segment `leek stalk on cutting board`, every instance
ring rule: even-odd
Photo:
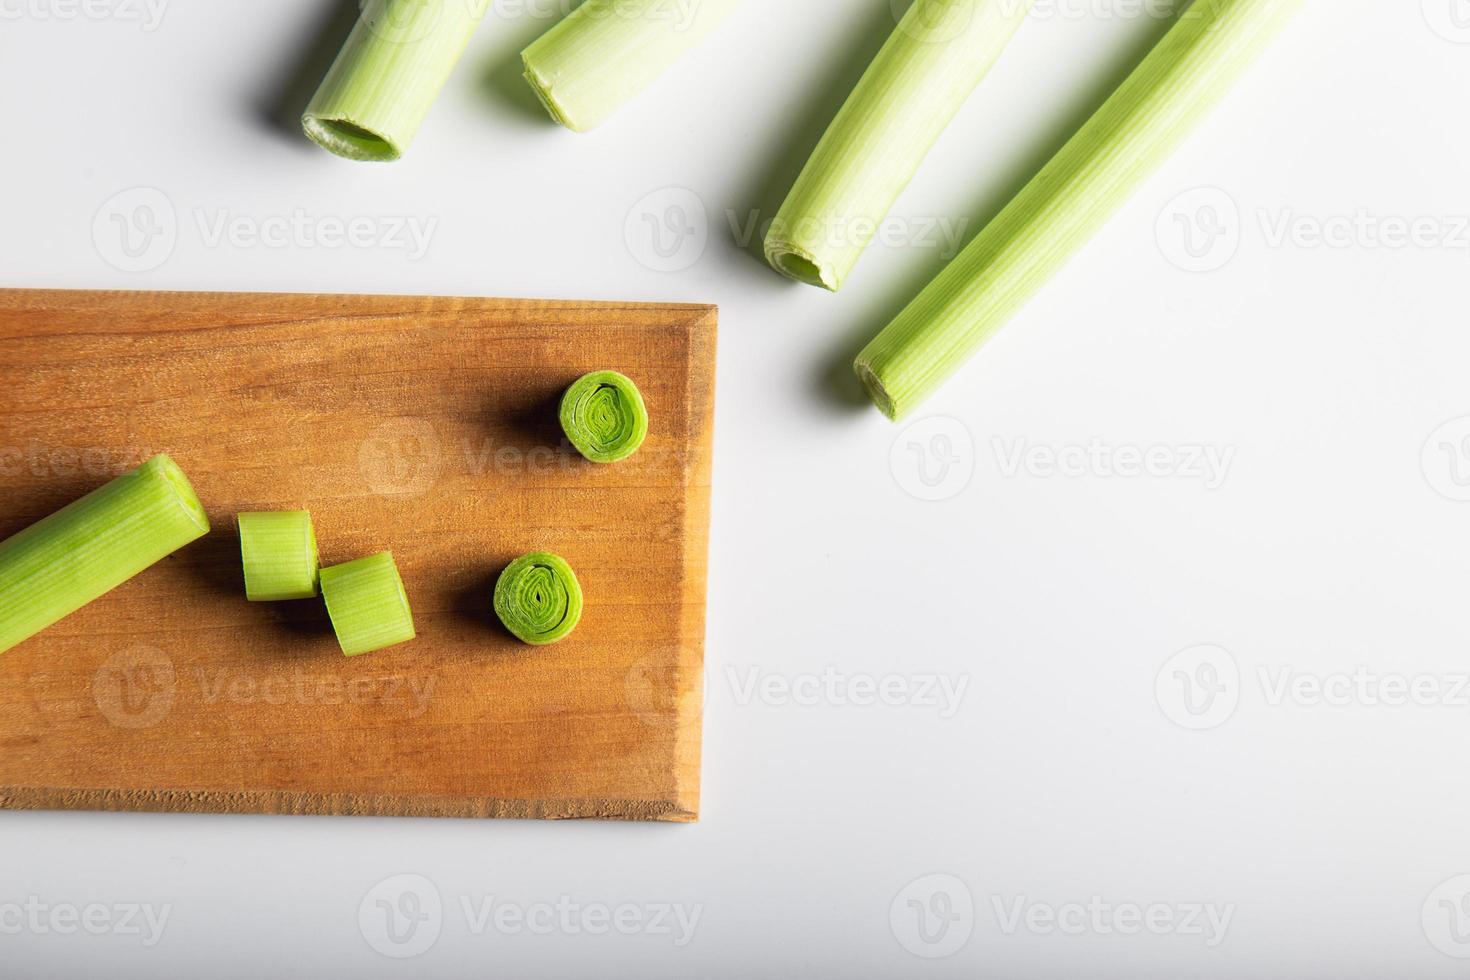
[[[156,563],[209,532],[209,520],[185,474],[168,455],[159,455],[70,505],[0,543],[0,653],[7,651],[124,583]]]

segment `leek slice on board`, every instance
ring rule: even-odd
[[[391,552],[385,552],[320,571],[321,592],[343,653],[350,657],[376,651],[412,640],[416,637],[412,613],[404,585]]]
[[[207,516],[185,474],[168,455],[159,455],[70,505],[0,543],[0,653],[10,649],[120,585],[211,530]]]
[[[564,395],[560,407],[560,422],[567,437],[586,459],[599,463],[611,463],[625,459],[634,454],[644,442],[649,430],[649,417],[640,391],[632,380],[617,372],[603,371],[586,375],[571,386]]]
[[[305,599],[317,596],[319,580],[318,548],[310,514],[305,511],[240,513],[238,520],[246,593],[248,601],[261,602]]]
[[[508,566],[497,581],[493,603],[497,615],[509,632],[528,645],[546,645],[558,642],[568,636],[578,624],[583,608],[583,595],[578,579],[569,564],[559,556],[546,552],[536,552],[519,558]]]
[[[893,419],[906,415],[960,367],[1093,236],[1163,162],[1228,91],[1304,0],[1196,0],[1121,87],[1024,189],[919,296],[856,357],[855,369],[878,407]]]

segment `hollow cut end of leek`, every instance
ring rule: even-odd
[[[211,528],[207,515],[188,478],[174,460],[168,454],[160,454],[147,461],[138,471],[139,475],[155,474],[164,481],[173,492],[174,500],[180,509],[197,527],[201,536],[209,532]]]
[[[332,116],[308,112],[303,116],[302,123],[305,133],[316,143],[336,155],[356,161],[371,162],[391,162],[402,158],[402,149],[389,138],[343,116]]]
[[[898,408],[883,382],[866,361],[860,358],[854,365],[857,375],[876,406],[891,420],[897,421],[898,417]]]
[[[830,263],[824,264],[812,253],[791,242],[773,239],[766,241],[765,256],[771,266],[786,277],[807,284],[821,287],[833,292],[838,290],[840,283],[835,269]]]
[[[556,123],[574,132],[587,132],[592,126],[584,126],[574,122],[556,98],[550,81],[544,77],[531,63],[531,59],[528,53],[523,55],[523,76],[544,108]]]

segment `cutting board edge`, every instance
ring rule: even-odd
[[[337,300],[345,307],[359,308],[368,313],[382,313],[385,306],[394,306],[400,311],[416,302],[432,307],[444,306],[444,310],[562,310],[653,311],[694,314],[690,326],[702,326],[703,319],[717,310],[716,304],[607,300],[552,300],[518,297],[476,297],[445,294],[395,293],[378,294],[239,291],[27,288],[0,287],[0,309],[57,309],[98,310],[119,299],[141,301],[147,298],[166,298],[175,302],[183,300],[217,305],[222,301],[237,301],[241,307],[255,304],[262,300]]]
[[[552,820],[608,820],[646,822],[697,823],[698,812],[687,808],[678,800],[630,800],[608,799],[526,800],[517,799],[404,795],[329,794],[289,791],[245,791],[133,790],[33,787],[0,787],[0,811],[64,811],[217,814]]]

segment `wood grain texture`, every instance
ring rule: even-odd
[[[213,533],[0,658],[0,807],[535,818],[694,820],[698,814],[716,311],[710,307],[391,297],[34,291],[0,291],[0,540],[159,452],[170,452],[191,478],[214,523]],[[420,632],[414,643],[352,660],[340,656],[322,602],[246,603],[233,515],[243,510],[310,509],[327,565],[391,548],[405,579]],[[579,630],[555,647],[521,646],[500,627],[490,606],[495,577],[513,557],[539,548],[560,553],[576,568],[588,600]],[[585,463],[562,438],[555,411],[560,392],[583,372],[618,369],[641,385],[653,424],[640,454],[614,467]]]

